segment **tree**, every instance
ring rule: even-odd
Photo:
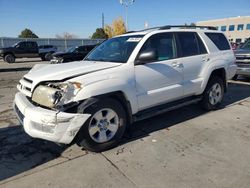
[[[29,29],[25,28],[18,37],[21,38],[40,38],[38,36]]]
[[[119,35],[126,33],[126,29],[125,24],[122,18],[120,17],[116,19],[115,19],[112,24],[113,32],[113,34],[114,36]]]
[[[102,28],[97,28],[95,32],[93,34],[91,38],[94,39],[107,39],[108,37],[108,36]]]
[[[68,39],[79,38],[75,35],[67,32],[62,33],[64,34],[56,34],[55,37],[61,39]]]
[[[120,17],[116,19],[115,19],[112,24],[113,25],[105,25],[105,26],[104,30],[106,34],[109,37],[107,38],[112,38],[113,36],[120,35],[126,33],[126,29],[125,24],[122,18]]]
[[[111,26],[109,25],[105,25],[104,30],[108,37],[108,38],[112,38],[113,36],[113,30]]]

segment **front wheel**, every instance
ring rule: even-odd
[[[4,62],[5,61],[9,63],[14,63],[15,61],[15,56],[11,54],[7,54],[4,58]]]
[[[53,58],[52,53],[46,53],[45,56],[45,60],[48,61],[49,61]]]
[[[218,109],[222,102],[224,95],[224,85],[222,79],[216,76],[210,79],[205,90],[203,94],[203,98],[201,104],[204,109],[209,111]]]
[[[99,100],[95,103],[83,111],[80,105],[78,109],[78,113],[88,113],[92,115],[88,120],[82,127],[79,132],[77,136],[76,143],[80,146],[90,151],[99,152],[104,151],[111,148],[116,146],[122,138],[126,128],[126,114],[124,110],[122,105],[117,101],[113,99],[105,99]]]

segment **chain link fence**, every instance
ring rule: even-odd
[[[70,47],[82,45],[88,45],[97,44],[103,41],[103,39],[66,39],[48,38],[14,38],[0,37],[0,47],[8,47],[13,45],[18,42],[23,41],[34,41],[38,43],[38,45],[53,45],[57,47],[59,52],[65,50]]]

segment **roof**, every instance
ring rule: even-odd
[[[122,35],[123,36],[141,35],[145,35],[152,32],[161,31],[192,31],[196,30],[195,31],[199,30],[200,31],[204,30],[209,31],[217,31],[217,29],[216,27],[208,26],[195,26],[177,25],[168,25],[166,26],[157,27],[149,28],[144,30],[138,31],[130,31]]]

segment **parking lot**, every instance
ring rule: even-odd
[[[38,59],[20,59],[14,64],[8,64],[0,60],[0,181],[0,187],[118,187],[163,187],[180,188],[189,187],[195,188],[206,187],[249,188],[250,181],[250,79],[242,78],[238,81],[230,81],[229,88],[222,106],[220,110],[207,113],[197,105],[192,105],[143,121],[134,124],[126,134],[120,146],[111,150],[100,153],[91,153],[83,150],[75,145],[67,146],[60,146],[50,142],[31,138],[24,133],[15,116],[12,109],[12,101],[17,90],[16,85],[21,77],[36,63],[49,63],[42,62]]]

